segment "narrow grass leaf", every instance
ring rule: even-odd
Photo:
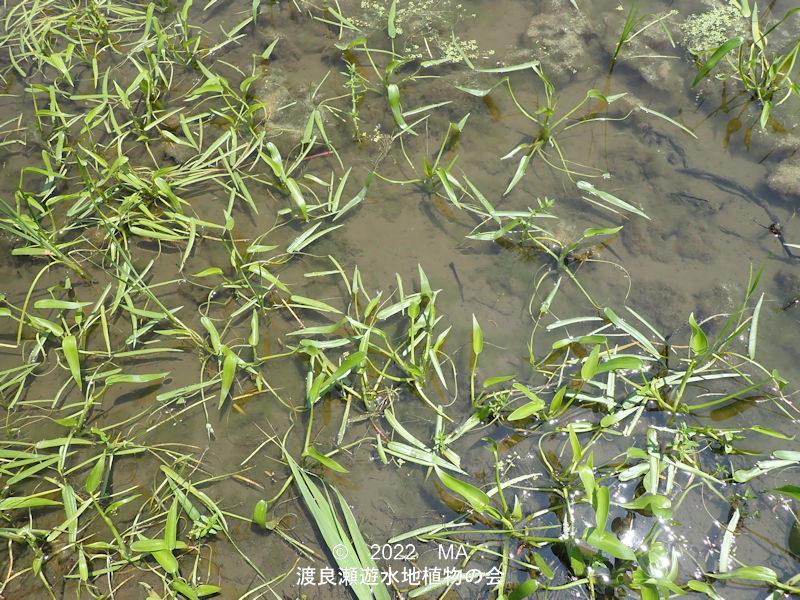
[[[713,572],[706,575],[719,579],[742,579],[767,582],[775,585],[777,582],[777,575],[772,569],[761,566],[753,567],[741,567],[725,573],[714,574]]]
[[[304,308],[308,308],[318,310],[322,312],[331,312],[341,314],[341,311],[321,301],[300,296],[292,295],[289,300],[294,304]]]
[[[371,171],[368,175],[360,191],[340,209],[338,210],[332,220],[335,221],[356,205],[363,201],[367,193],[374,175],[374,171]]]
[[[725,573],[729,571],[729,561],[731,549],[734,540],[736,527],[737,527],[740,517],[740,513],[738,508],[736,508],[733,513],[726,527],[720,547],[718,570],[721,573]]]
[[[612,205],[645,218],[650,219],[643,211],[607,192],[598,189],[590,183],[585,181],[579,181],[575,183],[579,189],[589,193]]]
[[[347,524],[349,534],[357,553],[358,561],[364,569],[368,569],[374,572],[378,568],[372,557],[372,553],[358,527],[357,522],[346,500],[336,488],[333,489],[339,501],[340,508]],[[390,596],[385,585],[382,582],[378,584],[369,586],[376,600],[390,600]]]
[[[75,302],[51,299],[41,299],[34,302],[34,308],[42,310],[46,309],[69,310],[77,310],[93,303],[89,302]]]
[[[748,343],[748,355],[751,360],[755,358],[757,338],[758,328],[758,322],[763,299],[764,299],[764,294],[762,293],[755,307],[750,327]]]
[[[0,500],[0,511],[4,511],[41,506],[57,506],[63,504],[60,502],[44,498],[24,496],[26,497],[8,497]]]
[[[293,476],[294,481],[326,544],[340,568],[344,571],[349,568],[363,568],[358,559],[350,540],[344,535],[344,530],[337,518],[332,506],[326,497],[320,491],[308,475],[302,471],[290,455],[284,453],[285,459],[289,466]],[[369,587],[354,580],[349,584],[353,592],[359,600],[369,600],[373,597]]]
[[[141,374],[128,374],[120,373],[111,375],[105,379],[105,385],[111,385],[123,383],[147,383],[165,378],[171,373],[169,372],[162,372],[164,373]]]
[[[322,454],[312,447],[311,445],[304,451],[303,456],[310,457],[312,458],[324,466],[334,471],[342,473],[348,473],[349,471],[343,467],[337,462],[329,457]]]
[[[77,341],[75,335],[67,335],[62,340],[62,348],[73,378],[78,386],[79,389],[82,389],[82,384],[80,370],[80,361],[77,346]]]
[[[532,157],[532,153],[527,153],[520,158],[520,159],[515,173],[503,194],[505,197],[514,188],[524,175],[527,169],[529,163]]]
[[[627,333],[635,339],[649,352],[655,357],[660,357],[659,353],[649,340],[641,333],[630,325],[624,320],[617,316],[611,308],[605,308],[604,313],[613,324]]]
[[[655,110],[649,108],[639,104],[638,108],[642,111],[646,113],[651,114],[658,117],[663,119],[679,128],[693,137],[696,138],[698,137],[690,130],[678,122],[671,118]]]
[[[732,50],[739,47],[744,41],[744,37],[738,36],[728,40],[716,49],[716,50],[705,64],[703,65],[692,83],[692,87],[695,87],[721,60],[726,55]]]
[[[335,225],[323,230],[319,232],[315,232],[321,223],[317,223],[299,236],[287,247],[287,251],[289,254],[298,252],[321,237],[332,231],[342,227],[342,225]]]
[[[91,470],[86,481],[85,488],[88,493],[93,494],[99,485],[103,473],[105,469],[105,463],[106,453],[104,451]]]
[[[778,493],[794,499],[800,501],[800,486],[792,485],[785,485],[779,488],[774,488],[769,491]]]
[[[176,548],[177,538],[178,510],[178,501],[176,497],[174,497],[168,512],[165,527],[164,539],[168,550],[172,551]]]
[[[68,523],[68,538],[70,544],[75,544],[77,540],[78,523],[77,516],[77,503],[73,488],[71,486],[67,485],[62,488],[62,496],[63,504],[66,516],[66,523]]]

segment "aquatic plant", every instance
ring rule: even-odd
[[[762,129],[766,127],[773,107],[782,104],[792,96],[800,96],[800,88],[791,78],[800,48],[800,39],[793,41],[781,53],[767,52],[768,36],[774,32],[799,9],[790,9],[781,19],[767,27],[766,22],[772,11],[766,11],[763,17],[759,17],[757,4],[751,9],[746,2],[739,7],[743,18],[750,20],[750,30],[746,38],[742,35],[729,38],[718,46],[701,52],[700,54],[712,53],[710,57],[703,63],[692,85],[694,87],[707,76],[725,59],[730,71],[719,76],[724,79],[731,78],[739,81],[744,89],[761,108],[760,123]]]

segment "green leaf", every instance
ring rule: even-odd
[[[472,316],[472,345],[474,354],[476,358],[482,352],[483,346],[483,338],[481,329],[476,318],[474,314]]]
[[[392,2],[388,12],[387,29],[388,36],[393,39],[395,38],[397,34],[395,24],[396,8],[397,0],[392,0]]]
[[[738,36],[728,40],[720,46],[716,50],[705,64],[701,68],[693,82],[691,87],[695,87],[720,61],[726,55],[732,50],[739,47],[744,41],[744,37]]]
[[[643,367],[643,361],[637,357],[629,357],[621,356],[606,361],[598,365],[594,374],[599,374],[611,371],[630,370],[637,371],[641,371]]]
[[[219,333],[210,318],[204,315],[200,319],[201,323],[208,333],[212,348],[215,355],[219,356],[221,352],[221,346]]]
[[[789,440],[795,439],[795,436],[788,436],[769,428],[759,425],[755,425],[747,429],[757,432],[761,434],[780,439]]]
[[[4,511],[41,506],[57,506],[63,503],[48,499],[36,497],[8,497],[0,500],[0,511]]]
[[[590,381],[596,372],[599,359],[600,347],[599,344],[594,346],[590,354],[582,365],[581,372],[581,378],[585,381]]]
[[[593,471],[588,465],[584,464],[579,467],[577,471],[586,492],[587,498],[594,506],[595,500],[595,492],[597,487]]]
[[[575,183],[579,189],[587,192],[614,206],[633,213],[648,219],[650,219],[643,211],[607,192],[598,189],[590,183],[585,181],[579,181]]]
[[[104,471],[106,454],[105,450],[91,470],[86,480],[85,488],[88,493],[93,494],[100,482],[101,477]]]
[[[37,309],[46,309],[69,310],[77,310],[93,303],[89,302],[75,302],[51,299],[42,299],[36,301],[33,306]]]
[[[604,313],[612,323],[630,335],[635,339],[654,357],[660,357],[659,353],[649,340],[644,335],[629,324],[623,319],[616,315],[616,313],[610,308],[605,308]]]
[[[311,446],[309,446],[303,454],[303,456],[309,456],[331,470],[342,473],[348,473],[349,471],[340,465],[340,464],[329,457],[322,454]]]
[[[624,560],[635,561],[636,557],[632,549],[625,545],[612,534],[606,531],[601,532],[593,528],[589,528],[584,538],[586,542],[598,549],[616,558]]]
[[[178,505],[177,498],[173,497],[172,503],[168,512],[165,527],[164,539],[167,545],[167,549],[171,551],[175,549],[177,541]]]
[[[67,335],[62,340],[62,348],[73,378],[78,386],[79,389],[82,389],[82,384],[80,372],[80,362],[77,347],[77,341],[75,335]]]
[[[478,512],[483,512],[490,508],[490,500],[486,493],[474,486],[470,484],[457,479],[444,472],[438,466],[433,466],[441,482],[448,488],[461,496]]]
[[[198,273],[192,274],[192,278],[193,277],[201,278],[209,276],[216,275],[222,276],[223,272],[221,268],[217,267],[210,267]]]
[[[521,600],[538,590],[539,586],[538,582],[533,579],[528,579],[528,580],[519,585],[512,593],[507,596],[507,600]]]
[[[563,386],[558,389],[554,396],[552,400],[547,414],[551,417],[557,415],[561,407],[566,393],[567,387]]]
[[[703,355],[708,349],[708,341],[706,335],[698,325],[692,313],[689,318],[689,322],[692,332],[690,344],[692,352],[696,355]]]
[[[336,384],[352,370],[362,365],[366,359],[367,354],[363,351],[359,351],[354,353],[341,363],[337,369],[325,380],[325,389],[324,393],[331,387]]]
[[[150,553],[162,550],[168,550],[168,545],[165,539],[141,539],[132,542],[130,546],[131,551],[138,553]]]
[[[515,410],[508,416],[508,420],[517,420],[526,418],[544,408],[545,402],[523,385],[519,383],[514,383],[512,388],[523,393],[531,401]]]
[[[526,403],[526,404],[514,410],[507,418],[509,421],[520,420],[527,418],[540,410],[544,407],[544,402],[540,400]]]
[[[719,579],[742,579],[767,582],[773,584],[777,584],[777,574],[771,569],[760,565],[755,567],[741,567],[729,572],[719,574],[709,573],[706,575]]]
[[[105,380],[105,385],[112,385],[122,383],[147,383],[167,377],[171,372],[162,372],[164,373],[140,374],[129,374],[119,373],[108,376]]]
[[[183,581],[179,579],[173,579],[171,582],[171,586],[174,590],[190,600],[200,600],[197,594],[193,588]]]
[[[290,298],[291,302],[301,307],[315,309],[324,312],[331,312],[341,314],[340,310],[320,301],[296,295],[292,295]]]
[[[201,584],[195,588],[195,592],[199,597],[203,597],[221,592],[221,587],[207,584]]]
[[[387,94],[391,111],[397,125],[404,130],[409,128],[403,117],[400,105],[400,94],[399,87],[395,84],[389,84],[387,87]]]
[[[287,252],[292,253],[297,253],[310,244],[331,231],[339,228],[343,225],[338,225],[332,226],[317,233],[316,230],[322,223],[317,223],[304,232],[293,241],[287,248]]]
[[[748,355],[751,360],[755,359],[758,327],[758,322],[764,294],[762,293],[758,301],[754,310],[750,328],[748,344]]]
[[[704,582],[696,580],[691,580],[687,582],[687,586],[694,591],[700,592],[705,594],[713,600],[723,600],[713,589],[710,585]]]
[[[225,357],[223,362],[221,391],[220,392],[219,408],[221,408],[232,386],[238,362],[238,358],[235,353],[223,345],[223,350]]]
[[[628,503],[622,504],[619,506],[631,510],[650,510],[656,516],[660,518],[669,518],[671,515],[671,500],[665,496],[659,495],[643,495]]]
[[[800,500],[800,487],[793,485],[785,485],[779,488],[774,488],[767,491],[769,491],[778,493],[792,498],[796,500]]]
[[[734,540],[736,527],[737,527],[740,517],[740,513],[737,507],[733,513],[726,527],[720,547],[718,570],[722,573],[728,572],[729,568],[728,564],[732,545]]]
[[[521,157],[514,175],[503,194],[504,197],[512,190],[525,174],[529,163],[533,155],[533,152],[528,152]]]
[[[78,523],[77,516],[78,515],[76,499],[73,488],[68,485],[62,488],[62,498],[68,525],[69,541],[72,545],[76,542],[77,538]]]
[[[599,486],[596,490],[594,497],[595,502],[593,503],[596,513],[596,526],[598,531],[604,531],[607,522],[610,500],[610,495],[609,488],[605,486]]]
[[[341,569],[365,567],[360,562],[351,542],[344,533],[344,528],[339,520],[327,494],[323,494],[307,474],[303,472],[289,454],[284,453],[285,460],[291,469],[294,480],[313,519],[328,548],[331,552],[337,547],[334,557],[338,565]],[[373,593],[369,586],[354,580],[349,585],[358,600],[369,600],[373,597]]]
[[[260,499],[256,504],[254,508],[253,518],[253,522],[263,527],[266,527],[266,518],[268,510],[268,503],[265,499]]]
[[[644,112],[648,113],[663,119],[679,128],[696,139],[698,138],[692,131],[683,125],[671,118],[655,110],[646,107],[642,105],[639,105],[638,108]]]
[[[771,110],[772,106],[772,102],[766,99],[763,103],[760,119],[760,126],[762,130],[766,128],[766,126],[769,121],[769,117]]]
[[[304,220],[308,221],[308,214],[306,202],[303,196],[299,186],[293,178],[287,177],[285,181],[285,186],[289,193],[289,194],[296,206],[299,210]]]
[[[371,171],[367,177],[364,184],[357,194],[340,209],[337,210],[335,215],[332,220],[335,221],[348,211],[353,207],[361,202],[365,198],[368,191],[375,172]]]
[[[775,450],[773,453],[774,456],[779,459],[789,461],[800,462],[800,451],[782,450]]]
[[[483,382],[483,388],[485,389],[504,382],[514,379],[517,375],[508,375],[506,376],[500,376],[488,378]]]

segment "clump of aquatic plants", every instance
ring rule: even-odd
[[[779,53],[768,49],[768,37],[791,18],[798,8],[791,9],[781,18],[772,24],[768,20],[772,14],[771,8],[760,15],[756,4],[751,8],[745,0],[739,7],[742,19],[749,22],[750,26],[745,34],[730,37],[716,47],[700,49],[696,52],[701,55],[711,54],[703,63],[692,85],[694,86],[716,69],[724,59],[727,69],[717,70],[719,78],[737,80],[754,101],[760,106],[760,124],[762,129],[766,127],[773,107],[782,104],[792,96],[800,96],[800,87],[793,81],[792,76],[800,47],[800,37],[786,43]]]
[[[786,382],[775,372],[768,372],[754,361],[760,299],[753,310],[748,303],[758,279],[751,280],[745,300],[711,340],[690,315],[689,340],[683,352],[634,312],[630,311],[637,328],[607,307],[603,315],[553,322],[547,329],[552,332],[569,331],[534,368],[547,379],[543,385],[513,383],[506,392],[482,393],[477,399],[491,400],[495,406],[489,413],[480,402],[476,415],[506,422],[514,431],[505,439],[486,439],[495,473],[480,487],[435,465],[431,465],[445,490],[439,495],[459,515],[448,523],[431,525],[393,538],[394,543],[413,535],[423,540],[462,545],[470,551],[463,567],[492,557],[500,563],[501,581],[494,589],[505,598],[521,598],[538,590],[557,590],[582,586],[594,597],[629,588],[647,598],[664,598],[693,591],[717,598],[713,582],[730,579],[760,582],[784,592],[798,593],[795,580],[782,582],[771,568],[738,562],[736,569],[728,566],[737,524],[731,520],[719,541],[719,569],[691,556],[707,579],[686,579],[670,524],[680,518],[686,495],[697,485],[735,506],[736,499],[723,493],[729,482],[745,483],[776,468],[796,468],[800,454],[777,449],[774,460],[758,461],[754,467],[708,472],[697,443],[733,433],[675,423],[681,413],[701,411],[724,404],[754,390],[781,389]],[[542,473],[509,467],[499,458],[498,445],[507,450],[536,436]],[[631,445],[621,458],[601,464],[593,455],[602,436],[615,435],[633,440],[644,431],[644,446]],[[611,510],[641,519],[656,517],[643,543],[635,547],[609,518]],[[534,494],[547,494],[556,499],[546,508],[528,509],[525,499]],[[797,410],[778,391],[765,394],[781,410],[796,416]],[[779,432],[758,425],[749,431],[776,440],[790,439]],[[640,482],[632,498],[618,499],[622,482]],[[476,322],[473,326],[473,354],[478,359],[484,340]],[[583,407],[591,407],[600,414],[596,418],[569,419]],[[484,389],[506,385],[512,377],[486,379]],[[744,355],[735,347],[744,332],[749,341]],[[655,411],[672,415],[665,423],[648,415]],[[456,429],[476,429],[472,415]],[[650,340],[653,334],[666,341],[661,351]],[[447,588],[455,582],[445,581],[425,589]],[[793,496],[794,486],[785,486],[778,492]],[[735,455],[734,442],[726,445],[725,455]],[[584,333],[575,332],[586,324],[594,328]],[[556,557],[562,565],[556,566],[544,556]],[[748,371],[763,372],[763,378],[751,377]],[[678,484],[686,477],[693,485]]]

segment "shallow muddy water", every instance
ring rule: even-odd
[[[5,8],[3,164],[0,286],[0,392],[6,415],[2,462],[5,552],[0,555],[3,598],[134,597],[342,598],[429,598],[666,598],[677,590],[697,598],[776,598],[798,594],[797,360],[800,224],[793,216],[800,193],[798,95],[790,95],[760,128],[761,108],[734,78],[719,80],[725,63],[692,88],[699,66],[686,44],[714,45],[752,31],[752,20],[703,2],[640,3],[635,24],[609,70],[631,6],[608,2],[342,2],[326,5],[221,1],[177,6],[126,4],[9,3]],[[358,555],[375,580],[350,587],[342,580],[343,548],[359,541],[343,504],[348,505],[375,564]],[[787,53],[796,42],[800,14],[793,14],[770,34],[770,50]],[[762,30],[794,7],[775,4],[763,15]],[[325,533],[317,510],[339,519],[338,532]],[[457,571],[467,579],[444,586],[439,579]]]

